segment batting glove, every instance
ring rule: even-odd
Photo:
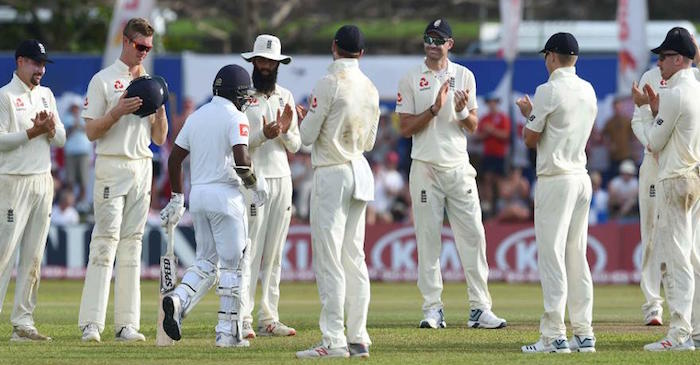
[[[184,195],[181,193],[172,193],[171,198],[169,202],[164,209],[160,211],[161,223],[162,227],[166,228],[170,225],[174,227],[176,226],[182,217],[185,211],[184,204]]]

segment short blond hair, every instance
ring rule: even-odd
[[[154,29],[150,23],[146,19],[137,17],[138,18],[131,18],[126,24],[123,30],[123,35],[129,39],[133,38],[135,34],[139,34],[145,37],[151,37],[154,33]]]

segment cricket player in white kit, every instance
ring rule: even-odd
[[[158,145],[165,143],[168,127],[164,106],[160,106],[154,115],[142,118],[132,113],[138,110],[143,102],[140,97],[126,97],[124,92],[132,80],[145,74],[142,62],[152,48],[153,28],[144,18],[133,18],[124,26],[121,55],[113,64],[94,75],[89,84],[82,118],[86,119],[86,134],[91,141],[97,141],[95,168],[94,200],[95,223],[90,244],[89,257],[79,314],[79,326],[83,333],[82,340],[99,342],[105,325],[105,318],[109,297],[110,283],[116,256],[114,309],[115,333],[117,341],[144,341],[145,337],[138,332],[140,325],[140,272],[142,239],[150,202],[152,174],[152,153],[148,147],[151,140]]]
[[[250,124],[249,150],[253,164],[258,172],[264,176],[269,190],[268,200],[264,206],[258,207],[249,203],[247,211],[250,245],[246,250],[242,267],[243,282],[241,300],[241,309],[243,337],[250,339],[256,336],[252,328],[252,313],[255,301],[256,286],[259,276],[262,289],[258,314],[258,334],[264,336],[292,336],[296,334],[296,330],[280,322],[278,308],[280,294],[279,290],[282,256],[292,214],[292,186],[291,173],[286,152],[296,153],[301,145],[294,100],[291,92],[276,83],[279,63],[287,64],[291,62],[291,57],[282,55],[280,40],[275,36],[264,34],[256,38],[252,52],[243,53],[242,57],[253,64],[252,80],[255,91],[245,113]]]
[[[655,245],[652,240],[655,215],[655,198],[660,195],[659,188],[656,183],[658,175],[658,157],[645,148],[644,158],[639,170],[639,195],[640,227],[642,243],[642,256],[640,286],[646,300],[642,307],[646,325],[662,325],[663,299],[660,294],[661,282],[660,264],[658,260],[659,252],[654,249]],[[644,93],[638,88],[648,84],[657,95],[662,89],[666,89],[666,81],[662,78],[659,66],[655,66],[643,74],[638,85],[633,85],[633,96],[635,96],[635,107],[631,124],[634,134],[643,146],[647,146],[648,142],[645,132],[648,123],[653,123],[653,117]],[[692,68],[695,77],[700,80],[700,70]],[[695,63],[700,65],[700,53],[696,52]]]
[[[661,45],[651,51],[659,55],[657,64],[662,77],[666,82],[666,89],[657,94],[651,85],[644,85],[644,91],[649,101],[652,119],[647,114],[645,134],[648,150],[659,155],[659,168],[657,181],[659,198],[656,202],[656,218],[652,242],[659,247],[659,260],[670,316],[670,327],[665,339],[643,346],[646,351],[695,350],[695,339],[700,345],[700,226],[700,140],[700,84],[691,68],[692,61],[697,52],[692,37],[686,29],[677,27],[670,30]]]
[[[349,357],[369,357],[370,338],[366,328],[367,316],[370,297],[370,283],[364,255],[365,217],[367,202],[373,199],[374,183],[371,169],[363,154],[374,146],[380,116],[378,90],[359,68],[359,58],[364,54],[364,40],[359,28],[353,25],[344,25],[336,32],[332,46],[333,62],[328,69],[328,74],[317,83],[312,92],[308,113],[303,107],[298,107],[302,143],[312,146],[311,158],[314,169],[310,217],[312,241],[313,265],[321,303],[320,326],[322,337],[321,343],[307,350],[295,353],[298,358]],[[347,317],[347,337],[343,334]]]
[[[454,43],[450,26],[445,19],[438,19],[427,24],[424,37],[425,62],[411,70],[399,83],[396,111],[400,119],[400,133],[405,137],[412,137],[413,143],[411,154],[412,162],[409,180],[418,250],[418,286],[424,300],[422,307],[424,318],[419,324],[420,328],[446,328],[441,297],[443,286],[439,260],[442,246],[441,233],[445,211],[448,216],[468,286],[470,313],[468,325],[474,328],[504,328],[507,322],[493,313],[491,298],[488,288],[488,265],[486,259],[486,242],[476,182],[476,172],[469,161],[465,131],[473,133],[477,127],[476,81],[472,72],[466,68],[451,62],[447,56]]]
[[[0,238],[0,271],[3,277],[1,299],[5,297],[10,272],[14,264],[15,252],[19,245],[19,257],[13,310],[10,318],[13,328],[10,341],[48,341],[52,338],[40,334],[35,327],[33,317],[40,280],[40,272],[49,226],[53,195],[53,180],[51,174],[50,145],[62,147],[66,139],[65,129],[59,118],[54,95],[48,87],[39,86],[45,71],[45,64],[52,61],[48,59],[44,45],[36,40],[24,40],[15,51],[16,69],[9,83],[0,89]]]
[[[596,95],[591,84],[577,76],[575,66],[579,51],[578,43],[571,33],[556,33],[549,38],[543,50],[546,67],[550,75],[547,82],[537,87],[533,104],[527,95],[516,102],[522,114],[528,121],[523,132],[526,145],[537,150],[537,184],[535,194],[535,231],[538,254],[538,270],[540,275],[544,302],[544,312],[540,324],[541,339],[534,344],[523,346],[522,351],[526,353],[541,352],[569,353],[573,350],[581,352],[595,352],[595,339],[592,327],[593,289],[591,275],[586,256],[588,220],[592,191],[591,182],[586,169],[587,158],[585,148],[593,127],[597,111]],[[566,338],[565,311],[567,304],[574,337],[569,344]]]
[[[266,198],[265,179],[255,173],[248,154],[249,125],[246,117],[240,110],[245,107],[249,99],[250,77],[244,69],[236,65],[228,65],[219,70],[213,83],[213,99],[191,114],[177,137],[168,162],[169,175],[173,194],[170,201],[160,214],[163,226],[176,226],[184,211],[184,197],[182,187],[182,162],[189,154],[191,175],[190,210],[193,220],[197,247],[195,264],[187,269],[180,284],[162,302],[164,315],[163,329],[173,340],[181,340],[181,321],[216,283],[219,276],[219,283],[216,291],[220,298],[215,342],[217,347],[247,347],[250,343],[242,337],[239,306],[241,294],[240,264],[247,241],[247,228],[244,198],[240,190],[241,181],[253,194],[253,204],[260,208]]]

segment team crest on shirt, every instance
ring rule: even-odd
[[[239,124],[239,132],[240,136],[247,137],[249,133],[249,129],[248,125],[244,124]]]
[[[116,80],[114,84],[114,89],[117,90],[121,90],[125,87],[124,86],[120,80]]]
[[[398,93],[397,94],[397,99],[396,101],[397,105],[402,105],[402,99],[403,101],[402,96],[400,92]]]
[[[421,90],[425,90],[430,88],[430,84],[428,80],[423,75],[419,81],[419,89]]]
[[[48,109],[49,107],[48,103],[45,97],[40,98],[42,99],[42,103],[44,107],[44,108]]]

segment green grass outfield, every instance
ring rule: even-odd
[[[520,346],[538,340],[538,323],[542,308],[540,287],[535,285],[490,284],[495,312],[508,320],[508,328],[500,330],[477,330],[466,327],[468,317],[465,284],[446,284],[443,297],[448,328],[441,330],[423,330],[416,328],[421,316],[418,288],[413,283],[373,283],[368,329],[373,342],[369,362],[380,364],[592,364],[700,364],[700,353],[647,353],[642,350],[643,345],[661,338],[668,327],[649,328],[642,325],[640,309],[642,294],[637,286],[598,286],[595,290],[594,327],[598,341],[596,354],[547,354],[527,355],[520,353]],[[9,343],[11,328],[9,322],[14,286],[10,287],[0,319],[0,364],[185,364],[190,365],[225,364],[289,363],[295,361],[294,352],[308,347],[321,339],[318,324],[319,303],[316,287],[314,283],[282,284],[280,313],[283,321],[297,329],[297,336],[289,338],[256,338],[248,349],[219,349],[214,346],[214,328],[219,300],[212,291],[183,323],[183,340],[169,348],[156,348],[154,344],[157,292],[157,282],[145,281],[142,286],[142,329],[148,342],[135,344],[116,343],[113,338],[113,310],[110,304],[102,343],[82,344],[77,326],[78,310],[83,281],[62,281],[44,280],[41,285],[35,319],[41,331],[53,337],[53,343]],[[338,359],[337,361],[363,361]]]

